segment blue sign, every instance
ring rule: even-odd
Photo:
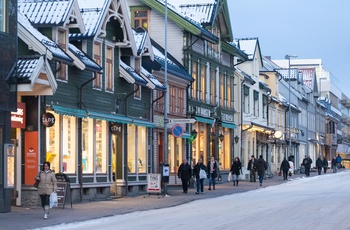
[[[181,137],[183,135],[184,131],[184,129],[181,125],[177,124],[173,126],[172,131],[173,136],[177,137]]]

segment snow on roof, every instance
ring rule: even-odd
[[[155,86],[157,90],[164,90],[166,89],[160,81],[159,83],[159,81],[155,76],[150,73],[145,69],[142,66],[141,68],[141,73],[151,81]]]
[[[52,53],[53,57],[68,64],[72,64],[73,60],[53,41],[42,34],[36,29],[35,29],[24,15],[19,10],[18,12],[18,23],[24,27],[28,32],[44,46]],[[38,49],[34,51],[38,52]],[[42,54],[46,54],[44,53],[39,53]]]
[[[78,2],[79,7],[83,20],[85,27],[86,30],[84,34],[71,34],[70,37],[73,38],[90,37],[94,37],[96,34],[98,30],[103,19],[102,16],[103,16],[105,11],[106,11],[108,0],[98,0],[100,1],[92,0],[77,0]]]
[[[18,80],[23,81],[30,80],[30,77],[31,79],[33,73],[37,67],[39,61],[39,57],[32,57],[34,58],[29,58],[23,59],[19,58],[17,62],[17,70],[15,75],[13,76],[16,77]]]
[[[179,8],[182,14],[192,19],[197,22],[202,23],[212,23],[214,18],[214,10],[216,5],[213,3],[207,3],[205,4],[188,4],[180,5]]]
[[[120,61],[120,67],[122,67],[129,75],[130,76],[134,79],[136,83],[143,85],[146,85],[147,83],[147,81],[142,78],[144,77],[142,77],[136,72],[137,71],[125,63],[121,60]]]
[[[95,71],[99,73],[102,73],[103,71],[102,67],[100,66],[91,58],[85,53],[77,48],[77,47],[71,44],[69,44],[69,50],[84,63],[87,68],[88,66],[88,69]]]
[[[240,50],[244,51],[248,56],[248,57],[251,61],[254,57],[257,44],[258,40],[258,38],[243,38],[239,39],[236,39],[236,42]]]
[[[147,32],[145,31],[137,31],[133,29],[133,33],[136,45],[137,50],[137,54],[140,55],[142,51],[144,48],[144,47],[146,40],[147,36]]]
[[[280,67],[272,61],[269,57],[263,56],[262,58],[263,62],[263,66],[262,71],[276,71],[276,69],[280,69],[282,67]]]
[[[58,1],[52,0],[41,1],[33,0],[28,0],[24,1],[19,1],[18,4],[19,10],[26,15],[27,18],[35,25],[63,25],[66,21],[71,9],[74,0],[62,0]]]

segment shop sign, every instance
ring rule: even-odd
[[[110,125],[110,129],[111,133],[116,135],[121,133],[122,131],[122,124],[118,124],[114,123]]]
[[[26,105],[25,103],[21,102],[17,102],[17,111],[15,112],[11,112],[11,127],[14,128],[18,128],[25,129],[26,125],[25,113]]]
[[[51,113],[47,113],[49,112],[45,113],[42,116],[42,122],[43,126],[48,127],[50,127],[54,125],[55,123],[55,118],[53,114]]]
[[[38,172],[38,133],[37,131],[34,131],[30,132],[25,132],[25,145],[24,143],[25,153],[24,159],[25,167],[24,171],[25,179],[24,184],[29,185],[33,185],[35,181],[34,180],[34,179]]]

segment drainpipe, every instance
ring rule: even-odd
[[[125,191],[125,195],[128,196],[128,169],[127,165],[128,155],[127,141],[125,141],[124,142],[124,167]],[[139,85],[136,85],[137,87],[138,88],[127,95],[126,96],[124,100],[125,102],[125,109],[124,107],[125,112],[125,116],[128,116],[128,109],[127,111],[128,105],[128,97],[132,96],[132,95],[138,91],[140,90]],[[127,125],[125,124],[123,125],[124,131],[124,139],[126,140],[127,136]]]
[[[78,149],[78,178],[80,189],[80,202],[82,202],[83,194],[83,188],[82,163],[82,118],[78,118],[78,141],[77,145]],[[84,86],[85,86],[89,83],[95,80],[97,76],[97,74],[94,74],[93,78],[90,79],[84,83],[79,87],[79,109],[82,109],[83,102],[83,95],[82,91]]]

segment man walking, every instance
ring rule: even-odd
[[[288,173],[290,168],[290,164],[289,163],[284,156],[284,159],[281,164],[280,170],[283,172],[283,180],[288,180]]]
[[[256,182],[256,166],[257,160],[256,162],[255,158],[253,154],[251,157],[251,161],[250,159],[248,163],[248,168],[247,168],[250,172],[250,182]]]
[[[217,162],[214,157],[211,157],[210,161],[209,161],[207,166],[209,175],[209,186],[208,190],[211,190],[211,185],[213,185],[213,190],[215,190],[215,180],[217,176],[218,167],[219,167]]]
[[[183,163],[180,166],[178,170],[178,177],[181,178],[182,183],[183,193],[187,193],[189,184],[189,180],[190,180],[192,174],[192,170],[190,165],[188,164],[187,159],[183,159]]]
[[[336,161],[337,169],[339,169],[343,166],[341,166],[342,158],[339,153],[337,157],[336,156]]]
[[[259,179],[260,186],[262,186],[262,182],[265,174],[265,170],[267,170],[267,164],[265,160],[264,160],[262,155],[261,154],[257,162],[257,168]]]
[[[337,171],[337,161],[335,156],[333,156],[333,158],[331,162],[332,170],[333,168],[333,173],[336,173]]]
[[[305,156],[304,161],[303,159],[303,164],[305,168],[305,174],[308,178],[310,175],[310,170],[312,162],[311,158],[309,156]]]
[[[321,157],[318,157],[317,161],[316,159],[316,165],[318,172],[319,175],[321,175],[323,164],[323,160],[322,162]]]

